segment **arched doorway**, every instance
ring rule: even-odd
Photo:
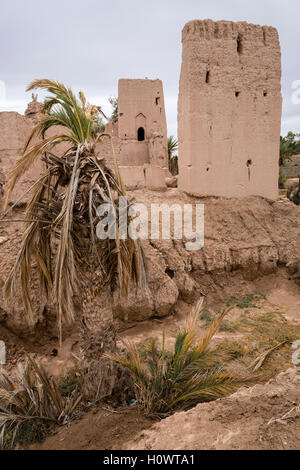
[[[137,140],[140,141],[144,141],[145,139],[145,131],[143,127],[139,127],[137,133]]]

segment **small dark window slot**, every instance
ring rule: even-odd
[[[207,71],[206,74],[206,79],[205,80],[207,84],[210,82],[210,71]]]
[[[263,31],[263,40],[265,46],[266,44],[266,33],[267,32]]]
[[[137,132],[137,140],[140,141],[144,141],[145,139],[145,131],[143,127],[140,127]]]
[[[243,44],[241,35],[238,35],[237,42],[237,50],[238,54],[242,54],[243,50]]]

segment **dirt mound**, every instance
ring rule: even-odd
[[[243,389],[227,398],[218,400],[214,402],[201,404],[186,412],[177,413],[170,417],[154,425],[151,429],[144,431],[126,445],[124,449],[140,449],[153,450],[168,449],[173,450],[204,449],[208,450],[251,449],[300,449],[300,372],[294,368],[282,373],[264,385],[256,385],[249,389]]]
[[[239,199],[209,198],[194,198],[186,195],[175,189],[169,189],[163,193],[148,191],[134,191],[129,194],[138,202],[143,203],[149,208],[151,203],[184,204],[204,203],[205,207],[205,247],[199,251],[186,251],[183,240],[149,240],[143,242],[148,269],[148,277],[149,289],[143,294],[132,289],[127,302],[121,302],[117,291],[114,296],[113,315],[119,322],[119,326],[124,327],[149,318],[166,316],[175,311],[179,304],[191,305],[198,297],[200,292],[207,296],[207,303],[224,301],[224,289],[230,287],[231,296],[241,291],[241,283],[246,291],[248,282],[277,272],[279,267],[286,267],[290,277],[299,282],[300,276],[300,231],[299,224],[300,208],[286,200],[271,201],[258,197]],[[2,286],[13,263],[21,240],[22,224],[14,222],[10,224],[0,224],[0,287]],[[17,297],[13,306],[0,301],[0,323],[21,336],[33,334],[28,330],[24,317],[24,309],[22,299]],[[36,331],[49,331],[55,334],[51,328],[55,327],[53,309],[41,296],[38,281],[33,282],[33,302],[36,314]],[[19,208],[9,216],[14,220],[23,218]]]

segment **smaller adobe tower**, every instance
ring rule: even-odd
[[[131,166],[149,164],[158,166],[162,168],[167,168],[168,164],[167,135],[167,129],[164,102],[163,86],[161,80],[140,79],[120,79],[118,89],[118,131],[121,142],[121,146],[120,165]]]
[[[278,167],[282,101],[281,92],[281,54],[277,30],[272,27],[254,25],[244,22],[234,23],[229,21],[195,20],[186,24],[182,32],[182,63],[180,80],[178,110],[179,168],[179,188],[189,193],[197,195],[212,195],[230,197],[240,197],[250,195],[259,195],[273,199],[278,196]]]

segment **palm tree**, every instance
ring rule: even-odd
[[[169,136],[168,139],[168,166],[169,170],[172,175],[178,175],[178,158],[174,156],[173,155],[176,150],[177,152],[178,147],[178,143],[177,138],[176,140],[174,136]]]
[[[174,152],[177,151],[178,147],[178,143],[177,139],[173,136],[169,136],[168,139],[168,153],[169,161],[173,155]]]
[[[17,162],[8,183],[4,202],[2,219],[14,206],[7,209],[10,193],[20,178],[39,157],[46,163],[46,169],[30,189],[31,196],[25,211],[25,228],[21,246],[14,265],[5,284],[5,296],[14,299],[18,278],[20,278],[26,316],[29,324],[33,324],[34,317],[30,295],[30,283],[32,276],[32,266],[35,261],[41,287],[47,296],[57,304],[58,335],[62,342],[62,327],[64,323],[71,324],[74,320],[73,296],[79,292],[82,299],[82,343],[87,381],[91,385],[89,391],[90,396],[96,391],[98,397],[111,393],[116,384],[116,377],[120,375],[120,370],[116,370],[110,361],[104,360],[99,364],[100,357],[104,351],[115,351],[116,344],[111,312],[111,291],[119,286],[121,296],[127,296],[129,283],[144,289],[146,282],[143,255],[139,242],[130,238],[122,239],[119,235],[117,222],[115,226],[116,239],[99,240],[95,235],[98,220],[97,209],[103,203],[110,204],[118,222],[119,214],[118,197],[127,197],[116,165],[114,172],[106,166],[104,159],[96,153],[96,143],[101,140],[101,135],[97,133],[97,121],[101,108],[90,105],[82,92],[76,97],[71,89],[56,81],[41,79],[32,82],[26,91],[41,88],[51,93],[44,101],[40,120],[33,129],[21,157]],[[68,147],[60,158],[52,152],[62,142]],[[57,130],[54,136],[47,136],[47,131],[52,128]],[[34,138],[39,138],[38,143],[33,143]]]

